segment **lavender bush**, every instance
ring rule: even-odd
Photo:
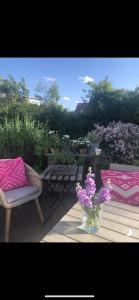
[[[101,141],[101,146],[104,151],[106,154],[110,159],[110,161],[120,163],[132,163],[134,159],[138,158],[139,152],[139,126],[131,123],[123,123],[119,121],[118,123],[114,122],[110,123],[107,127],[96,125],[95,124],[96,129],[94,131],[96,135]]]

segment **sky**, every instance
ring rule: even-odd
[[[114,88],[118,88],[133,89],[139,84],[139,58],[0,58],[0,76],[6,79],[10,73],[15,79],[15,80],[19,81],[22,75],[26,79],[27,85],[29,89],[30,98],[34,96],[34,89],[37,82],[40,81],[47,82],[48,84],[56,80],[59,87],[60,99],[59,103],[64,105],[68,110],[74,110],[78,102],[82,102],[81,96],[82,98],[84,95],[83,89],[88,90],[87,81],[98,82],[108,76]]]

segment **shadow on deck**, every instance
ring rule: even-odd
[[[12,211],[11,223],[10,238],[10,242],[40,242],[47,234],[60,220],[72,207],[77,201],[76,195],[69,194],[64,196],[61,203],[57,195],[53,194],[51,197],[43,198],[45,199],[40,198],[40,202],[42,210],[44,215],[45,221],[44,223],[40,223],[40,222],[36,209],[34,202],[32,200],[31,202],[15,208]],[[5,209],[0,206],[0,242],[4,242],[4,236],[5,214]]]

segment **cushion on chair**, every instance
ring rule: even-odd
[[[129,172],[122,171],[106,170],[102,170],[101,172],[101,176],[104,186],[109,178],[111,181],[112,189],[111,193],[112,199],[113,200],[125,203],[130,204],[137,206],[139,206],[139,172],[134,171],[134,172],[129,171]]]
[[[22,187],[10,190],[11,191],[5,191],[4,194],[8,203],[12,203],[17,201],[23,198],[30,196],[38,191],[38,187],[34,186],[24,186],[26,187]]]
[[[26,177],[25,166],[22,158],[20,157],[18,157],[14,159],[4,159],[0,160],[0,187],[3,191],[7,191],[9,190],[17,188],[15,187],[20,187],[28,185],[28,180]]]

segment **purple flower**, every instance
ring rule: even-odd
[[[84,199],[86,196],[86,191],[85,190],[81,188],[81,189],[77,191],[77,197],[78,197],[81,202],[83,198]]]
[[[123,123],[119,121],[120,122],[115,122],[109,123],[109,124],[105,129],[103,126],[95,125],[96,129],[94,131],[94,135],[99,136],[101,133],[102,139],[102,146],[103,150],[107,153],[113,162],[125,162],[132,161],[133,159],[138,157],[138,153],[139,139],[138,140],[139,134],[139,126],[131,123]]]
[[[86,185],[86,189],[87,195],[91,196],[95,196],[94,195],[96,191],[96,185],[94,180],[91,175],[92,174],[88,174],[87,177],[87,179],[85,181]]]
[[[88,207],[92,207],[92,203],[91,198],[88,194],[87,196],[87,193],[85,189],[80,188],[77,192],[77,195],[78,199],[82,205],[84,205]]]
[[[111,198],[110,193],[110,189],[106,187],[102,187],[97,196],[97,203],[105,203],[105,202],[110,200]]]
[[[95,205],[98,205],[107,201],[111,199],[110,194],[111,187],[110,182],[110,181],[107,182],[107,186],[101,189],[98,195],[96,196],[95,194],[96,190],[96,186],[95,182],[93,178],[94,174],[92,174],[91,168],[89,168],[89,172],[86,177],[85,184],[86,184],[85,188],[83,188],[79,185],[81,184],[77,184],[76,189],[78,199],[81,204],[82,205],[91,208]],[[97,201],[95,204],[95,197]]]
[[[90,197],[86,195],[86,197],[84,199],[83,204],[88,207],[92,207],[92,202]]]

